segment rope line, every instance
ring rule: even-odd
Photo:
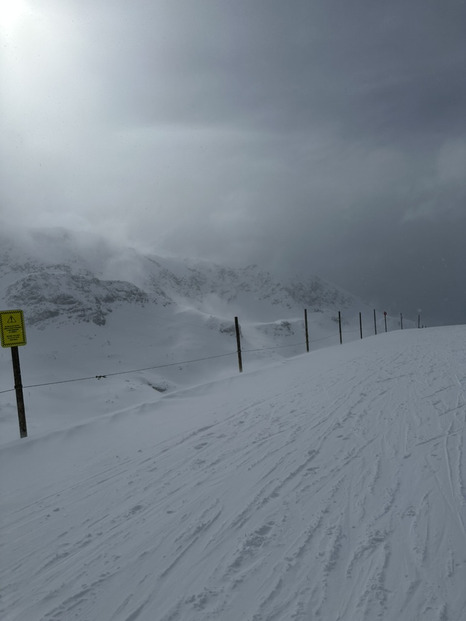
[[[235,352],[225,354],[217,355],[198,359],[186,360],[160,365],[155,365],[148,367],[141,368],[124,371],[114,372],[97,375],[78,378],[33,384],[23,386],[23,388],[33,388],[46,386],[60,384],[97,379],[97,380],[104,379],[108,377],[140,372],[153,369],[162,368],[203,361],[228,356],[236,354]]]
[[[228,352],[230,353],[216,355],[202,358],[178,361],[171,363],[163,364],[117,372],[113,372],[96,375],[40,383],[24,385],[23,388],[28,389],[75,382],[105,379],[108,377],[140,372],[161,368],[165,368],[220,358],[238,354],[236,352]],[[250,353],[293,346],[302,345],[302,342],[285,345],[272,347],[259,348],[257,349],[241,350],[245,353]],[[13,388],[11,389],[1,390],[0,394],[4,394],[16,390]]]
[[[22,388],[34,388],[61,384],[91,380],[98,379],[96,380],[104,379],[108,377],[123,375],[157,369],[165,368],[209,360],[229,356],[235,355],[239,352],[235,351],[224,354],[215,355],[202,358],[178,361],[171,363],[155,365],[141,368],[102,374],[98,375],[75,378],[26,385]],[[274,350],[288,347],[305,346],[305,343],[299,342],[278,346],[265,347],[252,349],[241,349],[242,353],[251,353],[270,350]],[[337,339],[336,335],[332,334],[318,339],[309,339],[309,345],[330,339]],[[4,394],[15,391],[15,388],[0,390],[0,394]],[[359,333],[359,330],[346,330],[345,334]]]

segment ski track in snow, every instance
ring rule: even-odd
[[[310,378],[306,357],[281,379],[285,366],[269,370],[268,380],[257,375],[257,382],[268,391],[244,392],[220,413],[212,411],[211,422],[158,442],[156,429],[144,423],[144,433],[154,437],[138,450],[126,451],[121,441],[117,454],[107,455],[89,465],[82,464],[70,484],[36,490],[31,503],[12,487],[5,499],[2,575],[3,621],[206,621],[342,620],[455,621],[466,619],[466,459],[464,453],[466,410],[465,387],[466,354],[453,345],[437,351],[425,333],[382,345],[361,347],[348,361],[324,366]],[[165,399],[169,407],[185,408],[187,414],[195,401],[186,394]],[[209,408],[209,394],[198,389],[196,407]],[[237,391],[247,380],[245,376],[234,383]]]

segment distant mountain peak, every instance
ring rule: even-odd
[[[33,231],[18,241],[2,240],[0,256],[0,288],[5,304],[27,310],[30,323],[39,325],[53,321],[91,321],[98,325],[104,325],[108,315],[114,308],[123,304],[141,305],[152,304],[156,306],[190,308],[222,319],[238,313],[251,320],[267,322],[300,315],[304,306],[320,312],[323,308],[344,310],[356,303],[356,298],[316,276],[304,280],[290,279],[284,282],[256,265],[234,268],[202,260],[166,258],[119,246],[95,236],[88,236],[59,229]]]

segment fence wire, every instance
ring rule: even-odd
[[[239,354],[237,351],[200,358],[177,361],[170,363],[162,364],[116,372],[104,373],[97,375],[74,378],[46,382],[26,385],[22,387],[28,389],[56,385],[76,382],[105,379],[109,377],[141,372],[200,362]],[[302,341],[284,345],[258,348],[252,349],[241,349],[241,353],[256,353],[262,351],[267,351],[293,347],[300,346],[306,347],[306,343]],[[309,344],[318,343],[326,340],[339,338],[333,334],[322,338],[309,340]],[[0,390],[0,394],[4,394],[15,391],[15,388]],[[346,330],[345,334],[352,334],[359,333],[359,330]]]

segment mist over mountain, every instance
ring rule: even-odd
[[[279,280],[271,273],[253,265],[242,268],[233,268],[203,261],[174,258],[165,258],[118,246],[97,236],[82,235],[61,229],[33,231],[17,243],[5,238],[1,239],[0,264],[1,291],[4,306],[23,308],[28,315],[28,324],[42,326],[50,323],[87,322],[104,325],[110,312],[125,305],[131,305],[136,309],[149,305],[157,312],[159,308],[170,308],[173,313],[187,308],[222,319],[238,314],[250,320],[269,321],[300,316],[304,307],[314,313],[362,310],[366,305],[350,294],[314,275],[305,280]]]

